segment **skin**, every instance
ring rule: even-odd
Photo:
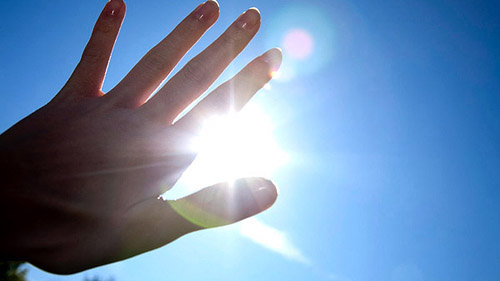
[[[49,103],[16,124],[0,136],[0,174],[4,183],[0,189],[0,210],[4,227],[0,234],[0,254],[3,259],[24,260],[52,273],[69,274],[128,258],[165,245],[185,234],[198,230],[233,223],[254,215],[270,207],[276,201],[277,191],[272,182],[261,178],[249,178],[237,180],[232,184],[220,183],[175,201],[164,201],[158,196],[172,187],[196,156],[196,152],[190,150],[187,144],[200,130],[202,122],[211,115],[237,111],[261,88],[271,79],[271,72],[277,70],[281,62],[281,51],[273,49],[256,58],[230,80],[218,87],[180,120],[173,122],[180,112],[207,89],[228,65],[245,47],[260,28],[260,16],[258,10],[253,8],[246,11],[213,43],[189,62],[152,97],[150,96],[183,56],[218,18],[219,10],[216,1],[208,1],[200,5],[179,24],[168,36],[146,54],[124,79],[106,94],[101,89],[110,56],[127,8],[122,0],[109,1],[98,19],[80,62],[63,88]]]

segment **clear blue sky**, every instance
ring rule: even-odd
[[[258,6],[263,17],[261,31],[226,74],[233,73],[253,57],[273,46],[282,46],[287,33],[295,29],[305,30],[312,40],[311,52],[304,60],[285,54],[284,73],[290,71],[290,77],[273,82],[272,89],[258,100],[277,125],[275,133],[279,145],[291,155],[291,161],[276,172],[272,179],[280,186],[280,196],[274,207],[257,217],[259,221],[280,231],[303,258],[291,258],[256,243],[242,235],[238,225],[190,234],[161,249],[121,262],[71,276],[51,275],[30,267],[29,279],[34,281],[81,280],[86,276],[114,277],[116,281],[147,280],[329,280],[347,281],[500,280],[500,55],[500,1],[336,1],[220,0],[221,15],[219,20],[186,58],[193,56],[216,37],[247,7]],[[77,62],[97,16],[106,1],[29,1],[0,1],[0,82],[2,86],[0,130],[4,130],[50,100],[66,81]],[[109,89],[122,78],[144,53],[164,36],[197,5],[197,1],[129,0],[127,16],[115,49],[104,88]]]

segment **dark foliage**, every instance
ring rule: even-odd
[[[0,261],[0,281],[26,281],[25,274],[26,276],[27,270],[28,269],[23,268],[23,266],[24,262],[12,261]]]

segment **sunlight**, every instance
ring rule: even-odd
[[[237,178],[251,176],[270,177],[275,169],[287,162],[289,156],[278,146],[273,134],[274,128],[270,118],[255,104],[248,104],[240,113],[214,117],[207,121],[202,132],[193,143],[193,149],[199,152],[198,156],[191,166],[186,171],[180,181],[190,189],[197,188],[224,181],[231,181]]]

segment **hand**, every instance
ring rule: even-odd
[[[216,1],[208,1],[200,5],[189,15],[162,41],[147,53],[122,81],[105,95],[101,89],[110,56],[125,13],[125,4],[120,0],[113,0],[107,3],[97,22],[79,63],[69,80],[53,100],[2,134],[0,138],[0,171],[3,182],[0,191],[0,207],[4,228],[0,233],[0,251],[3,259],[26,260],[47,271],[64,274],[76,272],[130,257],[162,246],[191,231],[233,223],[263,211],[273,204],[277,195],[276,188],[270,181],[259,178],[240,179],[232,185],[220,183],[178,200],[164,201],[158,197],[172,187],[197,155],[186,145],[200,129],[201,123],[207,116],[238,110],[262,87],[271,79],[271,72],[276,70],[281,62],[281,52],[277,49],[272,49],[251,62],[233,78],[216,89],[176,123],[172,122],[189,104],[206,90],[227,66],[244,48],[260,27],[260,16],[257,9],[248,9],[213,43],[188,63],[149,100],[150,96],[189,49],[216,20],[219,13]]]

